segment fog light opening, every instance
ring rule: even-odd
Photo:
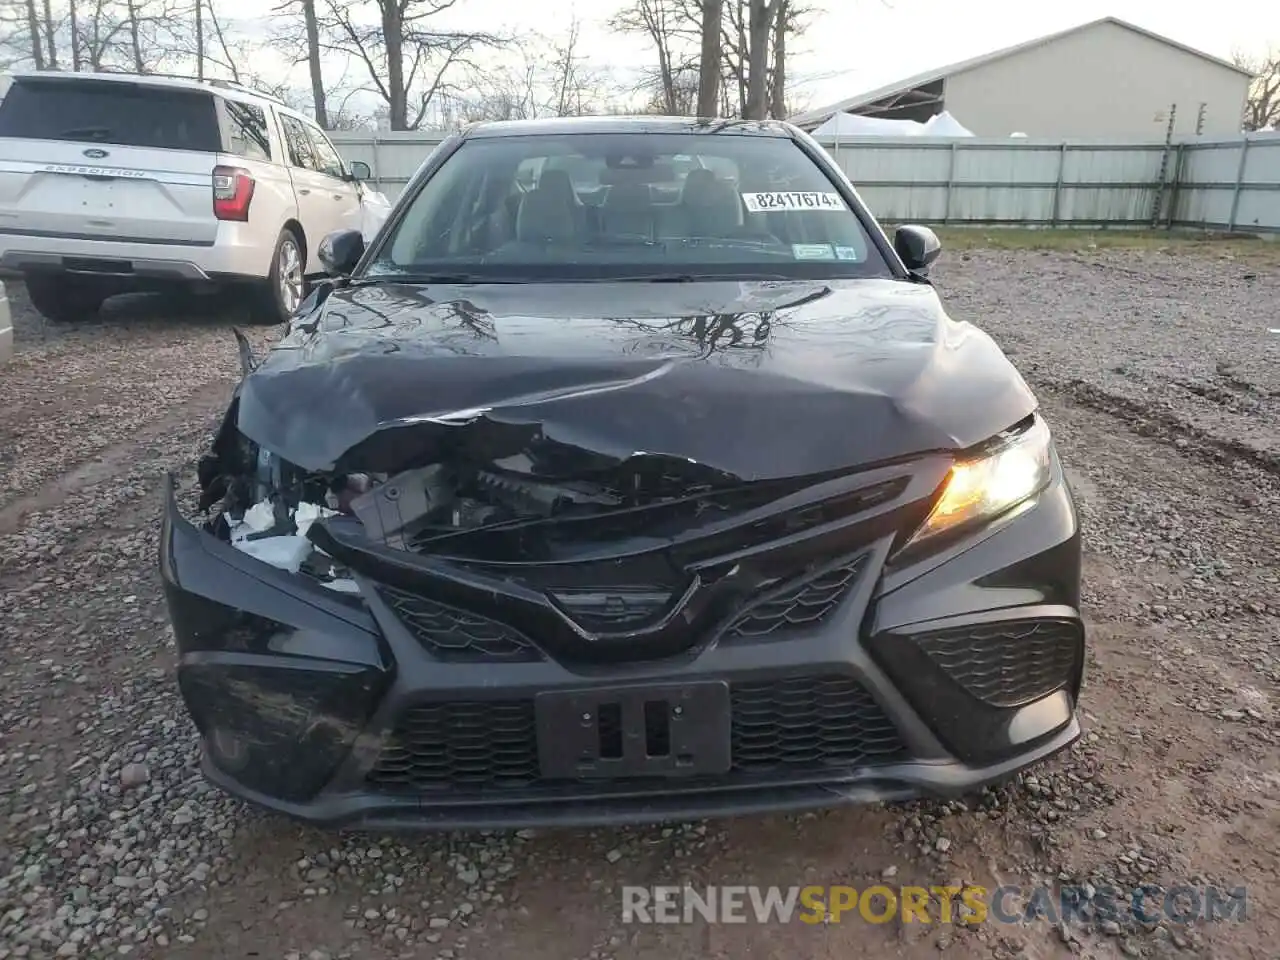
[[[1065,690],[1060,690],[1040,700],[1022,707],[1013,716],[1009,722],[1007,735],[1010,745],[1018,745],[1030,742],[1054,732],[1069,723],[1072,717],[1072,709],[1071,698]]]

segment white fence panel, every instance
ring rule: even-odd
[[[1255,232],[1280,232],[1280,135],[1262,134],[1222,141],[1186,139],[1169,147],[1159,142],[1112,143],[1017,140],[892,138],[818,139],[853,182],[875,214],[884,221],[991,225],[1136,227],[1157,224]],[[369,163],[378,189],[394,199],[444,135],[430,132],[384,133],[333,133],[334,142],[347,159]]]
[[[1190,141],[1180,145],[1182,157],[1174,214],[1174,225],[1206,227],[1212,229],[1261,233],[1280,231],[1280,135],[1257,134],[1231,140],[1198,142]]]

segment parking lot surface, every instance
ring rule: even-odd
[[[1086,523],[1086,610],[1092,634],[1083,705],[1086,734],[1074,749],[1014,782],[970,800],[630,829],[393,837],[320,833],[248,808],[206,787],[198,772],[196,742],[173,681],[174,655],[155,568],[159,478],[166,469],[188,470],[207,443],[239,370],[236,346],[223,305],[142,300],[113,303],[102,321],[70,327],[43,325],[11,282],[16,355],[0,372],[0,957],[518,958],[522,960],[855,957],[1274,957],[1280,937],[1280,338],[1280,245],[1173,244],[1166,248],[988,249],[978,239],[945,253],[936,281],[952,314],[983,326],[1001,342],[1043,401]],[[1212,924],[1090,922],[964,925],[865,921],[853,911],[837,923],[640,924],[623,920],[623,885],[956,885],[1067,885],[1247,888],[1247,916]],[[263,346],[278,330],[249,332]]]

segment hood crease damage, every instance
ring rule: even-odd
[[[988,336],[948,318],[928,285],[868,280],[764,283],[486,285],[452,297],[448,287],[362,286],[321,290],[281,344],[259,361],[237,330],[244,375],[212,449],[200,462],[201,511],[218,508],[205,529],[253,557],[342,593],[358,595],[361,576],[465,608],[494,603],[577,638],[664,641],[752,593],[788,582],[819,552],[828,557],[885,537],[922,512],[956,452],[980,443],[1035,411],[1033,396]]]

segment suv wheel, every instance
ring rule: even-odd
[[[292,230],[286,229],[279,236],[273,253],[271,269],[254,305],[253,318],[256,322],[264,324],[287,323],[306,295],[305,258],[301,242]]]
[[[85,280],[63,275],[32,275],[25,278],[25,284],[30,301],[37,311],[49,321],[61,323],[80,322],[95,319],[107,295],[101,287]]]

